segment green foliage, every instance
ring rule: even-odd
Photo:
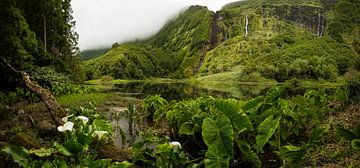
[[[21,166],[26,167],[30,167],[29,159],[27,159],[28,153],[29,155],[29,151],[23,147],[15,146],[7,146],[3,148],[2,147],[2,151],[6,153],[11,155],[12,159]]]
[[[310,140],[305,144],[300,147],[294,146],[293,145],[283,146],[279,149],[279,151],[278,155],[283,159],[289,162],[292,167],[298,167],[300,162],[305,156],[308,151],[312,148],[319,142],[322,140],[323,134],[324,134],[326,130],[324,128],[318,127],[314,129],[313,129],[310,136]]]
[[[216,102],[216,108],[220,111],[224,113],[231,121],[235,129],[239,131],[238,133],[248,130],[251,131],[253,130],[253,127],[249,117],[241,111],[240,107],[235,100],[226,100],[228,101],[222,100],[218,100],[220,101]]]
[[[80,52],[80,58],[83,62],[84,61],[96,58],[106,53],[109,49],[110,48],[100,48],[98,49],[93,49],[85,50]]]
[[[208,146],[209,150],[216,150],[220,153],[226,154],[226,156],[232,156],[233,154],[233,148],[234,134],[232,126],[230,120],[224,115],[218,115],[215,120],[213,120],[209,118],[205,118],[203,122],[202,129],[202,136],[205,143]]]
[[[126,78],[135,79],[142,79],[145,77],[163,77],[168,75],[174,72],[180,62],[176,62],[175,54],[170,51],[156,48],[146,45],[125,44],[113,49],[112,49],[104,55],[98,58],[90,60],[85,62],[86,66],[86,71],[87,79],[92,79],[99,78],[102,76],[109,75],[115,78],[128,79]]]
[[[221,152],[216,149],[212,148],[211,148],[206,152],[205,157],[205,167],[208,168],[220,168],[229,167],[230,157],[226,154]]]
[[[358,124],[353,130],[347,129],[340,127],[336,129],[337,135],[338,135],[343,138],[352,142],[351,143],[352,148],[358,151],[360,150],[360,124]]]
[[[109,85],[111,86],[113,83],[113,78],[110,76],[102,76],[101,79],[101,84],[106,86],[110,86]]]
[[[143,132],[140,133],[141,140],[135,143],[133,147],[134,153],[134,163],[143,167],[149,167],[153,168],[158,167],[185,167],[189,164],[188,156],[183,149],[179,146],[175,146],[172,144],[173,142],[169,143],[169,139],[161,135],[155,136],[153,131],[151,128]],[[156,145],[156,148],[151,147]]]
[[[142,107],[143,109],[146,113],[148,117],[149,118],[156,122],[157,121],[164,115],[166,111],[166,107],[168,103],[167,101],[158,95],[154,96],[147,96],[142,102]]]
[[[121,163],[115,162],[111,162],[111,159],[96,159],[96,149],[98,145],[94,145],[104,142],[111,137],[112,132],[112,128],[111,124],[93,109],[81,108],[81,110],[74,110],[72,114],[62,119],[66,123],[62,126],[58,126],[58,130],[64,133],[65,138],[63,142],[59,142],[55,141],[52,147],[48,148],[43,147],[39,149],[26,150],[25,148],[16,146],[7,146],[2,149],[2,151],[12,156],[13,160],[23,167],[129,167],[133,165],[125,161]],[[78,117],[74,117],[74,114],[79,115]],[[70,123],[71,127],[67,127]],[[42,157],[42,160],[37,159]],[[69,128],[65,130],[64,128]]]
[[[258,155],[252,150],[250,144],[242,140],[237,140],[236,143],[238,147],[247,160],[250,160],[255,167],[260,168],[262,164],[260,159]]]
[[[327,95],[323,91],[308,90],[304,95],[295,97],[288,100],[283,99],[285,90],[284,86],[274,86],[267,91],[264,97],[259,97],[243,102],[230,99],[218,99],[210,97],[204,97],[189,101],[182,101],[168,105],[166,115],[170,127],[174,132],[174,136],[180,139],[186,144],[191,143],[190,149],[203,149],[207,147],[206,152],[197,152],[196,155],[205,155],[204,166],[212,167],[236,164],[231,160],[233,159],[261,168],[263,156],[257,153],[266,153],[269,155],[277,149],[281,158],[285,160],[292,165],[298,165],[307,154],[308,149],[309,150],[322,140],[325,129],[321,128],[314,129],[310,134],[299,131],[307,127],[312,127],[323,122],[325,116],[329,114]],[[305,136],[310,138],[305,138],[306,142],[296,140]],[[287,144],[306,144],[299,147]],[[203,138],[203,142],[198,140],[199,135]],[[263,148],[267,144],[272,146]]]
[[[261,151],[264,145],[266,144],[276,131],[279,126],[281,118],[274,119],[274,117],[273,116],[269,116],[259,125],[258,129],[258,133],[256,137],[256,148],[257,152]]]

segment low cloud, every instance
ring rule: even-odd
[[[159,31],[162,26],[170,19],[178,15],[180,11],[191,5],[195,5],[197,4],[207,6],[210,10],[217,11],[224,5],[235,0],[73,0],[72,5],[74,18],[76,22],[76,30],[79,35],[79,46],[81,50],[109,46],[116,42],[122,42],[149,37]]]

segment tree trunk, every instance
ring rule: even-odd
[[[56,125],[63,125],[63,121],[59,118],[62,117],[67,114],[66,113],[65,109],[60,106],[57,102],[53,95],[52,95],[50,91],[31,81],[30,77],[26,72],[17,70],[13,67],[4,59],[2,59],[4,63],[14,74],[15,75],[17,75],[26,88],[38,96],[45,104],[49,111],[51,118],[55,121]]]

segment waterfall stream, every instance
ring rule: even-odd
[[[323,29],[324,25],[323,27],[324,20],[325,18],[322,19],[322,16],[319,12],[318,17],[318,33],[317,33],[319,37],[322,37],[323,35]]]
[[[248,19],[248,15],[246,15],[246,19],[245,32],[245,37],[249,36],[248,35],[248,23],[249,25]]]

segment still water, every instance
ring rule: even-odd
[[[226,83],[218,83],[213,86],[205,86],[183,82],[162,83],[146,82],[129,82],[131,83],[116,84],[112,91],[120,95],[134,97],[142,99],[149,95],[159,95],[165,99],[169,101],[174,100],[183,100],[192,99],[203,96],[209,96],[225,98],[231,98],[244,99],[253,97],[264,94],[264,92],[271,86],[265,85],[254,84]]]

